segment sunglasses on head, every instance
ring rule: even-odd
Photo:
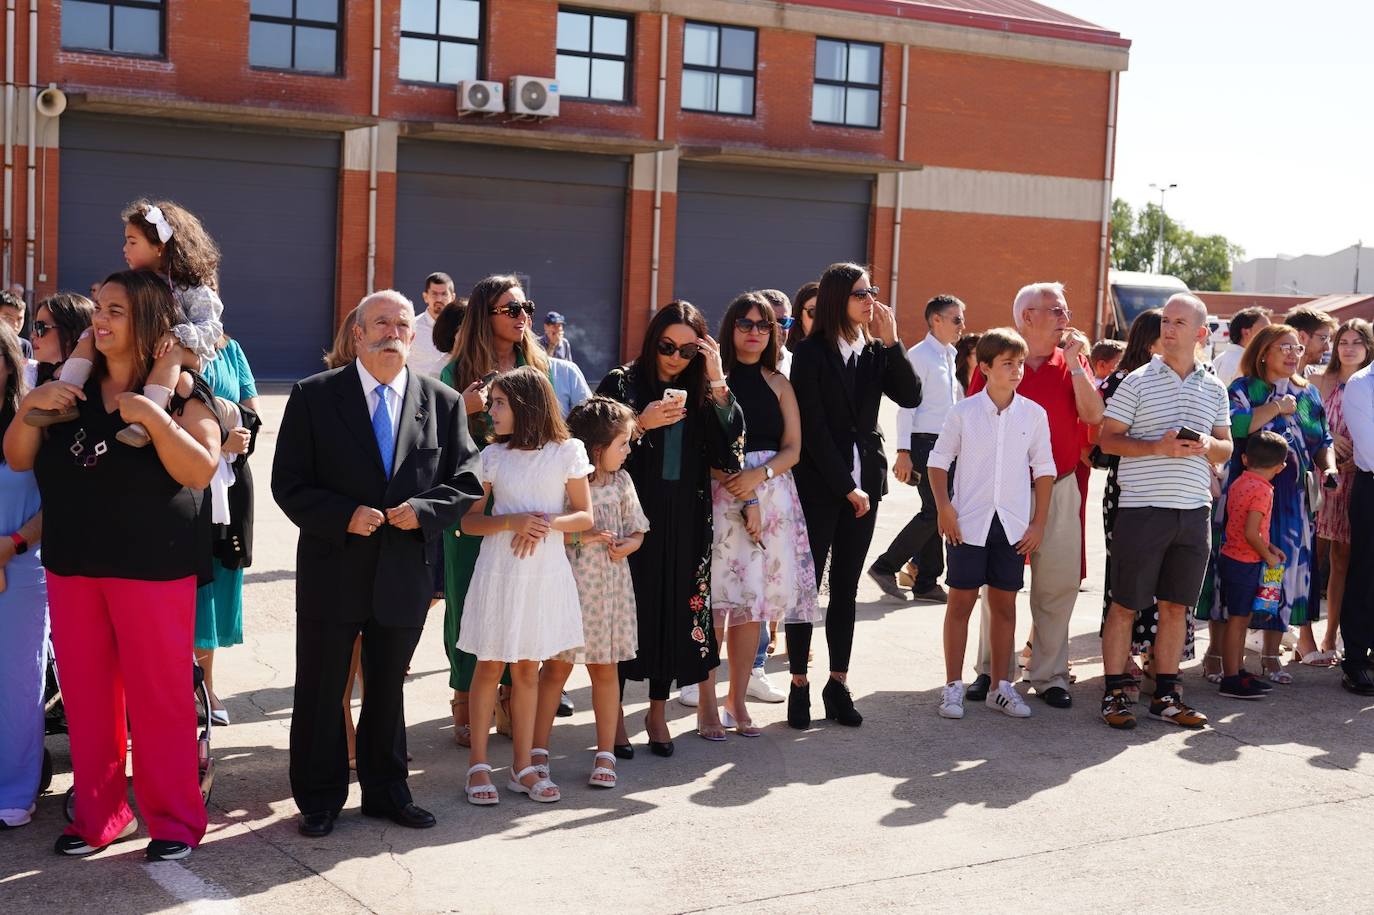
[[[49,323],[42,320],[35,320],[32,324],[32,333],[34,337],[41,338],[47,334],[51,330],[55,330],[55,325]]]
[[[852,291],[849,296],[852,298],[860,298],[871,297],[876,298],[880,291],[880,286],[874,285],[869,287]]]
[[[741,332],[748,333],[756,331],[762,334],[770,333],[774,323],[763,319],[757,321],[746,318],[738,318],[735,322],[735,328]]]
[[[698,355],[700,351],[699,344],[691,343],[679,346],[666,337],[657,342],[657,352],[666,357],[670,357],[676,354],[682,359],[690,361]]]
[[[526,317],[532,317],[535,312],[536,308],[535,304],[531,301],[523,302],[512,302],[502,307],[496,307],[489,309],[489,314],[493,316],[503,314],[512,319],[518,319],[522,311]]]

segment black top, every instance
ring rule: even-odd
[[[43,503],[43,565],[57,575],[167,582],[194,575],[203,583],[211,578],[210,506],[205,492],[182,486],[167,473],[153,445],[135,449],[116,442],[115,434],[127,425],[117,411],[105,413],[99,380],[93,376],[85,386],[86,400],[77,402],[78,420],[51,426],[37,454],[34,469]],[[196,376],[196,389],[192,396],[209,406],[212,398],[204,380]],[[170,412],[179,413],[187,402],[174,396]]]
[[[760,363],[748,364],[737,363],[730,371],[728,377],[729,385],[745,416],[745,452],[780,451],[784,426],[783,417],[778,398],[764,377]]]

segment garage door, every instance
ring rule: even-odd
[[[220,284],[226,330],[240,341],[258,378],[293,380],[321,370],[320,354],[329,347],[333,330],[337,202],[340,141],[338,137],[226,130],[217,127],[75,114],[62,119],[58,280],[61,288],[85,291],[90,283],[124,267],[119,213],[128,202],[141,197],[174,199],[197,214],[222,249]]]
[[[797,171],[738,169],[682,164],[679,173],[674,289],[677,297],[684,298],[701,308],[714,327],[730,301],[740,292],[760,288],[780,288],[790,296],[803,283],[817,278],[827,265],[841,261],[867,262],[872,178]]]
[[[485,275],[509,272],[527,277],[527,294],[537,304],[536,331],[542,331],[543,314],[551,309],[564,313],[575,360],[593,384],[619,360],[625,209],[628,160],[624,158],[414,140],[399,143],[398,155],[395,276],[398,287],[417,296],[425,276],[438,270],[451,274],[461,296]]]

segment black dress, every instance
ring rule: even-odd
[[[638,656],[619,665],[623,678],[652,681],[651,698],[665,699],[668,680],[683,685],[701,682],[720,663],[710,604],[710,576],[712,543],[711,468],[737,472],[743,464],[744,414],[732,396],[725,408],[689,399],[686,418],[673,426],[650,430],[634,447],[625,464],[651,526],[640,549],[629,557],[637,605]],[[661,397],[664,386],[655,379],[644,379],[634,364],[611,370],[596,391],[626,404],[637,412]]]

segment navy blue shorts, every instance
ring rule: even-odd
[[[949,588],[971,590],[985,586],[1015,593],[1023,587],[1024,579],[1025,559],[1008,540],[999,519],[995,514],[983,547],[964,543],[948,546],[946,584]]]
[[[1232,616],[1248,616],[1252,613],[1265,564],[1264,562],[1243,562],[1222,554],[1218,558],[1217,569],[1220,582],[1220,602],[1221,618],[1226,619]]]

